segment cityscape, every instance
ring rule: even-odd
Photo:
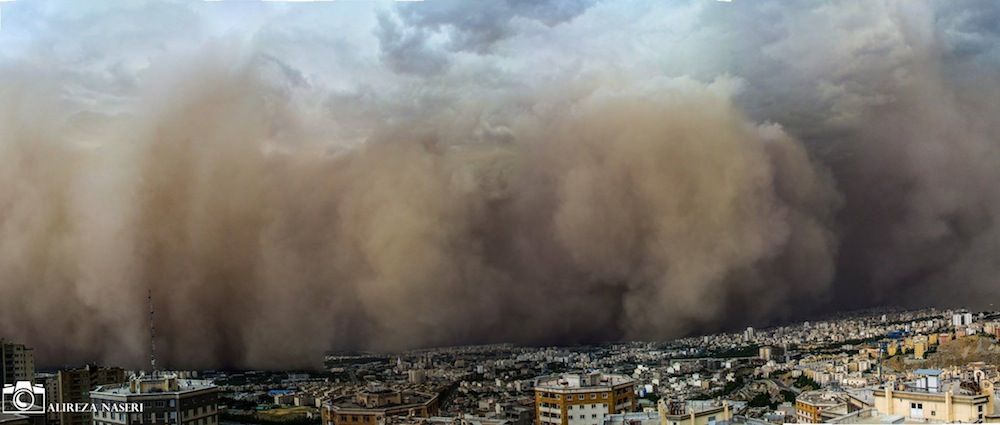
[[[71,412],[0,415],[3,425],[176,423],[180,424],[469,425],[671,425],[822,423],[1000,423],[1000,405],[996,404],[1000,354],[1000,312],[924,309],[907,311],[864,311],[816,321],[658,342],[628,342],[568,347],[527,347],[499,344],[422,349],[393,353],[360,352],[327,354],[316,362],[323,365],[309,371],[128,370],[112,365],[92,365],[54,370],[35,370],[32,348],[6,339],[2,344],[3,384],[25,381],[42,386],[47,403],[97,404],[116,400],[141,402],[142,408],[134,412]]]
[[[707,425],[1000,423],[1000,0],[0,0],[0,425]]]

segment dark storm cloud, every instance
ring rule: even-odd
[[[800,317],[818,312],[891,303],[977,306],[995,295],[1000,214],[997,69],[996,30],[992,3],[879,1],[793,2],[737,1],[726,3],[432,2],[387,7],[336,3],[305,15],[288,8],[261,9],[242,27],[216,21],[231,6],[152,4],[165,18],[155,29],[191,24],[194,33],[141,32],[120,49],[113,40],[138,31],[123,16],[143,10],[33,10],[39,22],[64,21],[66,32],[14,25],[7,53],[0,68],[0,334],[35,345],[43,362],[105,361],[135,365],[146,356],[145,292],[154,291],[163,361],[182,367],[234,366],[277,367],[313,366],[326,349],[390,349],[475,342],[566,343],[631,338],[658,339]],[[97,21],[108,23],[98,35],[84,30]]]

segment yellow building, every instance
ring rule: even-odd
[[[906,421],[918,421],[931,423],[982,422],[993,409],[993,385],[988,381],[984,381],[980,392],[975,393],[962,388],[958,382],[942,383],[937,381],[940,371],[918,370],[918,374],[922,375],[916,387],[912,386],[897,388],[890,384],[883,388],[874,391],[875,407],[881,414],[902,416]]]
[[[608,414],[632,412],[636,410],[635,381],[624,375],[595,373],[585,374],[564,374],[540,378],[535,388],[536,423],[540,425],[601,425]]]
[[[914,339],[914,343],[913,350],[915,359],[924,359],[927,349],[928,345],[928,341],[926,337],[921,336]]]

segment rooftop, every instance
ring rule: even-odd
[[[595,372],[585,374],[579,373],[570,373],[550,376],[539,378],[537,382],[536,388],[554,390],[571,389],[605,388],[618,385],[634,383],[633,379],[624,375],[610,374],[606,374]]]
[[[808,391],[800,394],[796,397],[796,401],[801,401],[816,406],[834,406],[845,403],[845,400],[848,394],[828,391]]]
[[[339,397],[325,403],[327,406],[338,409],[386,410],[416,406],[421,406],[434,400],[438,396],[434,394],[411,391],[398,391],[381,388],[372,389],[375,391],[361,391],[354,395],[345,396]]]
[[[215,387],[213,383],[208,380],[186,379],[179,379],[171,375],[165,376],[135,376],[130,378],[129,382],[99,386],[90,393],[96,393],[116,395],[129,395],[175,393],[181,393],[201,390]]]

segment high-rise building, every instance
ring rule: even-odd
[[[129,413],[98,411],[93,418],[93,425],[115,425],[148,424],[153,423],[165,425],[213,425],[218,423],[218,388],[209,381],[189,379],[180,379],[173,375],[134,376],[125,383],[100,386],[90,392],[91,403],[99,404],[142,403],[142,413]]]
[[[29,381],[33,382],[35,373],[34,368],[34,363],[33,350],[22,344],[17,344],[0,339],[0,385],[14,384],[18,381]]]
[[[761,346],[758,350],[758,357],[766,361],[774,360],[780,362],[784,360],[783,358],[785,353],[784,347],[771,346],[767,345],[765,346]]]
[[[970,325],[972,322],[972,314],[967,312],[963,312],[961,313],[957,313],[953,314],[952,318],[952,322],[953,326],[958,327]]]
[[[90,403],[90,391],[101,385],[126,383],[125,373],[123,369],[112,367],[101,367],[94,365],[88,365],[78,369],[62,370],[39,383],[45,384],[48,402],[64,404],[71,403]],[[63,425],[83,425],[90,424],[93,418],[91,412],[59,412],[50,414],[49,424],[56,423]]]
[[[755,336],[755,332],[753,327],[747,327],[744,333],[744,339],[747,341],[751,341],[753,340]]]
[[[595,372],[587,374],[564,374],[540,378],[535,388],[535,400],[536,416],[538,425],[601,425],[608,414],[632,412],[636,410],[635,381],[625,375],[604,374]]]

